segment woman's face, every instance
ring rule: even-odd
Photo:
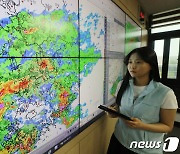
[[[130,74],[133,78],[141,78],[145,77],[145,78],[149,77],[150,72],[151,68],[150,64],[149,64],[140,58],[137,53],[135,53],[131,55],[128,62],[128,70]]]

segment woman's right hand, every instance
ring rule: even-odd
[[[118,116],[112,113],[106,112],[107,116],[111,118],[117,118]],[[113,110],[118,112],[118,106],[116,104],[112,106],[107,107]]]

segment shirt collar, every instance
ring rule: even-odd
[[[157,83],[153,80],[151,80],[148,85],[147,85],[143,91],[139,96],[140,97],[142,97],[146,95],[152,91],[157,87]],[[130,84],[131,91],[133,94],[134,97],[133,87],[134,85],[133,79],[130,79],[129,82],[129,86]]]

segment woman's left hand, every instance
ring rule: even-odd
[[[140,129],[142,128],[144,123],[139,119],[137,118],[132,118],[131,117],[132,121],[128,120],[123,120],[126,124],[127,125],[131,128],[135,128]]]

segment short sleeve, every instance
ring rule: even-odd
[[[161,108],[166,109],[177,109],[178,107],[178,105],[176,97],[172,89],[171,91],[170,89],[169,93],[168,91],[163,101],[163,105],[162,103]]]

